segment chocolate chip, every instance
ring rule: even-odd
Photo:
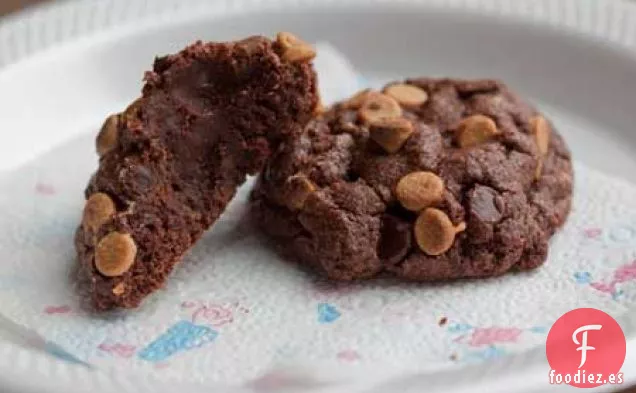
[[[496,199],[497,195],[496,191],[491,188],[485,186],[477,185],[468,193],[469,214],[474,218],[480,221],[488,223],[495,223],[499,221],[502,215],[496,204]]]
[[[144,166],[136,166],[134,170],[134,177],[140,189],[149,190],[153,187],[154,183],[153,175],[151,171],[148,167]]]
[[[410,225],[405,221],[390,215],[385,215],[382,220],[381,235],[378,251],[378,256],[386,263],[391,264],[395,264],[399,262],[407,255],[412,243]]]
[[[134,194],[138,194],[150,191],[154,185],[155,182],[151,171],[147,166],[139,165],[126,167],[120,171],[120,178],[123,184],[125,184]]]
[[[494,225],[501,220],[502,216],[499,206],[497,192],[493,189],[482,185],[478,185],[469,191],[467,195],[469,230],[469,241],[473,244],[482,244],[492,240],[494,233]]]

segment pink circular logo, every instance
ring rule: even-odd
[[[575,387],[586,388],[596,387],[606,384],[619,384],[623,382],[620,371],[626,356],[626,340],[621,327],[610,315],[597,309],[589,308],[581,308],[566,313],[555,322],[548,334],[546,346],[546,355],[551,368],[550,375],[550,383],[567,384]]]

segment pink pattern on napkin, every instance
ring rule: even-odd
[[[598,228],[588,228],[583,231],[584,234],[586,238],[592,239],[596,238],[602,234],[602,229]]]
[[[619,294],[618,285],[624,283],[632,281],[636,281],[636,260],[635,260],[618,268],[614,271],[611,280],[591,282],[589,285],[598,291],[609,294],[615,297]]]
[[[56,191],[53,185],[42,183],[37,182],[35,186],[35,191],[37,194],[44,195],[48,196],[55,195]]]
[[[188,300],[181,303],[181,308],[192,310],[190,319],[192,323],[205,323],[217,328],[232,323],[234,320],[234,309],[245,314],[249,312],[246,308],[242,306],[237,302],[233,304],[224,304],[208,303],[203,301],[193,300]]]
[[[44,313],[47,314],[53,315],[54,314],[67,314],[71,312],[72,311],[71,307],[67,305],[57,306],[52,306],[52,305],[44,308]]]
[[[232,310],[226,307],[220,305],[212,304],[210,305],[205,305],[201,307],[195,311],[192,317],[192,321],[195,322],[200,319],[202,319],[212,325],[212,326],[219,327],[233,322],[233,314]]]
[[[507,328],[492,327],[488,328],[475,328],[475,329],[469,339],[468,344],[475,347],[500,343],[511,343],[517,342],[518,339],[523,332],[523,330],[516,328]]]
[[[590,283],[590,286],[595,289],[601,292],[609,294],[613,294],[615,291],[615,285],[612,281],[608,284],[603,282],[592,282],[594,283]]]
[[[125,358],[129,358],[133,356],[136,350],[136,347],[131,345],[117,343],[113,344],[102,343],[98,347],[98,349],[116,356]]]
[[[358,352],[352,349],[347,349],[337,353],[336,357],[340,360],[348,362],[354,362],[358,360],[360,360],[360,356]]]
[[[632,264],[627,264],[620,267],[614,272],[614,282],[621,283],[636,280],[636,260],[631,263]]]

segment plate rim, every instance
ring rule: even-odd
[[[97,2],[90,0],[68,0],[63,2],[41,5],[0,20],[0,75],[24,64],[60,50],[71,50],[85,44],[146,29],[210,16],[223,17],[235,13],[254,12],[268,7],[274,9],[292,6],[297,8],[317,6],[359,5],[365,7],[373,7],[382,4],[398,4],[408,6],[432,7],[454,11],[468,11],[544,24],[563,29],[565,34],[575,32],[600,39],[634,55],[636,50],[636,5],[622,0],[591,0],[587,3],[576,0],[562,0],[556,7],[552,0],[306,0],[216,0],[212,2],[205,0],[146,0],[104,0]],[[0,386],[19,386],[22,391],[35,391],[40,388],[28,378],[20,378],[15,366],[24,366],[26,362],[37,363],[38,367],[64,369],[67,382],[47,383],[51,391],[69,391],[69,381],[83,380],[86,386],[96,387],[109,373],[93,372],[63,363],[41,353],[27,352],[12,343],[0,341],[0,376]],[[504,360],[452,369],[453,373],[462,372],[462,380],[482,377],[487,367],[490,379],[481,378],[482,388],[486,387],[495,375],[503,376],[515,370],[516,379],[523,378],[526,383],[518,387],[524,391],[536,388],[540,376],[543,388],[547,387],[543,370],[547,364],[542,346],[523,353],[512,355]],[[105,10],[129,10],[125,18],[107,18],[80,28],[63,29],[62,25],[82,19],[82,15],[94,15]],[[144,387],[149,391],[156,391],[156,387],[146,378],[134,381],[118,377],[107,380],[118,384],[121,391]],[[618,321],[636,328],[636,316],[626,312]],[[589,20],[570,16],[583,8],[596,16]],[[628,354],[636,352],[636,330],[628,339]],[[618,23],[603,22],[607,15],[621,15]],[[636,355],[625,361],[636,371]],[[531,362],[532,368],[520,371],[519,364]],[[24,43],[14,41],[20,33],[25,33]],[[430,378],[434,374],[422,373],[414,377]],[[48,39],[38,40],[45,34],[51,34]],[[628,376],[632,382],[636,382],[636,375]],[[162,383],[166,389],[170,384]]]
[[[368,7],[384,4],[412,6],[432,7],[444,10],[466,11],[536,23],[561,29],[564,34],[573,33],[583,34],[588,38],[602,39],[605,43],[618,46],[624,49],[636,50],[636,3],[625,0],[589,0],[585,3],[574,0],[560,0],[556,2],[549,0],[151,0],[99,0],[64,0],[57,2],[39,4],[0,18],[0,72],[6,71],[7,67],[45,53],[50,49],[88,39],[99,39],[99,33],[112,33],[118,30],[124,35],[127,30],[137,31],[166,24],[176,24],[181,21],[209,17],[213,14],[224,17],[234,12],[247,13],[257,9],[289,7],[328,6],[335,7],[357,5]],[[116,10],[117,17],[96,18],[96,14],[104,14],[104,10]],[[91,24],[79,24],[77,20],[86,18],[92,20]],[[25,35],[16,43],[18,33]],[[70,23],[78,27],[63,28]],[[579,10],[589,10],[585,15]]]

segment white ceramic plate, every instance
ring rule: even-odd
[[[9,170],[89,129],[94,129],[106,113],[117,111],[139,93],[140,77],[155,55],[173,52],[195,39],[222,40],[253,34],[271,34],[283,30],[294,31],[310,41],[329,41],[348,54],[355,65],[369,77],[417,75],[501,78],[544,108],[559,125],[578,160],[636,183],[636,135],[634,129],[636,92],[636,7],[619,1],[547,0],[403,0],[399,1],[337,0],[208,1],[200,0],[104,0],[67,2],[12,17],[0,24],[0,128],[3,140],[0,144],[0,170]],[[120,391],[204,391],[201,386],[158,386],[142,375],[109,375],[64,363],[6,341],[0,341],[0,384],[5,390],[25,392]],[[540,348],[499,361],[434,373],[397,378],[391,384],[364,388],[364,392],[405,391],[427,386],[428,390],[449,392],[480,391],[532,392],[548,390],[544,350]],[[632,310],[620,320],[630,343],[624,371],[629,382],[636,383],[636,319]],[[319,391],[340,391],[331,386]]]

